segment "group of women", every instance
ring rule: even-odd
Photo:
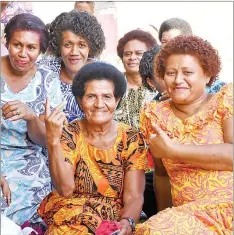
[[[46,223],[46,235],[76,234],[94,234],[104,221],[114,222],[120,226],[119,235],[178,234],[232,234],[232,175],[232,151],[233,101],[232,86],[228,84],[223,86],[220,91],[214,94],[208,94],[206,90],[216,79],[221,69],[221,62],[216,50],[207,41],[195,36],[179,36],[159,48],[151,35],[141,30],[133,30],[120,39],[117,50],[126,70],[125,75],[110,64],[93,61],[98,59],[105,46],[105,38],[101,26],[93,15],[86,12],[73,10],[61,14],[49,25],[49,30],[40,19],[34,15],[23,13],[12,18],[5,27],[6,46],[9,54],[1,58],[1,131],[2,173],[10,186],[11,194],[11,201],[8,207],[5,198],[1,198],[3,213],[19,225],[29,220],[31,226]],[[153,179],[159,212],[144,223],[138,223],[144,202],[145,171],[149,169],[147,162],[147,154],[152,156],[154,163]],[[153,49],[148,72],[140,66],[143,53]],[[159,92],[162,102],[153,101]],[[41,53],[45,55],[38,59]]]

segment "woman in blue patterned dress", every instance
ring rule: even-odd
[[[48,52],[49,56],[45,56],[39,63],[39,67],[43,67],[46,66],[53,70],[58,72],[58,77],[60,81],[60,85],[63,96],[66,102],[66,105],[64,109],[68,123],[76,119],[83,119],[84,115],[82,111],[77,104],[71,90],[72,80],[76,73],[87,63],[87,59],[99,56],[102,52],[105,46],[105,39],[103,31],[95,16],[92,15],[87,12],[72,10],[74,11],[61,13],[49,26],[50,36]]]
[[[27,13],[23,13],[15,16],[9,21],[4,30],[6,37],[6,44],[9,55],[1,57],[1,74],[0,76],[1,88],[1,169],[2,175],[6,177],[11,190],[11,203],[8,208],[4,203],[4,198],[1,198],[2,212],[9,218],[19,225],[23,224],[26,220],[31,220],[33,224],[41,221],[36,211],[42,199],[51,191],[51,181],[46,157],[42,153],[42,146],[46,145],[45,127],[43,122],[44,106],[47,95],[53,100],[52,107],[54,107],[61,103],[61,92],[54,72],[45,68],[37,68],[36,61],[41,52],[45,52],[48,45],[48,32],[43,22],[37,17]]]

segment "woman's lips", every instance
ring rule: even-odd
[[[27,61],[23,61],[17,60],[16,63],[21,66],[25,66],[27,63]]]
[[[80,59],[68,59],[70,63],[75,65],[75,64],[79,63]]]

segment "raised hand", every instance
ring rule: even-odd
[[[36,115],[32,109],[26,104],[18,100],[14,100],[16,101],[10,101],[6,103],[2,106],[2,115],[4,120],[16,121],[17,120],[24,119],[25,121],[29,121],[33,119]]]
[[[173,153],[175,145],[172,141],[167,135],[158,125],[159,124],[155,124],[153,125],[152,125],[155,131],[155,134],[151,134],[149,140],[149,144],[150,150],[154,158],[170,158],[170,155]]]
[[[45,122],[47,139],[48,143],[55,144],[60,143],[60,139],[62,135],[62,132],[64,124],[67,124],[67,120],[64,113],[62,111],[65,104],[63,103],[62,103],[59,105],[51,112],[50,107],[50,103],[48,98],[48,96],[46,100],[45,115]]]

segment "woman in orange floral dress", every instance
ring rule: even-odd
[[[166,183],[165,179],[166,175],[170,181],[173,206],[162,211],[137,227],[136,235],[162,235],[175,234],[184,235],[207,234],[211,235],[218,234],[223,235],[232,234],[233,215],[232,211],[233,203],[233,133],[233,93],[232,84],[227,84],[216,94],[209,94],[205,93],[206,85],[210,86],[221,69],[221,63],[217,51],[206,41],[194,36],[179,36],[164,46],[155,59],[155,71],[157,76],[164,79],[170,99],[159,103],[153,102],[146,107],[141,116],[141,129],[148,143],[156,165],[155,174],[156,183],[155,190],[158,200],[164,200],[162,190],[165,194],[166,188],[160,187],[159,178],[164,179],[164,187]]]
[[[133,221],[138,222],[143,204],[143,195],[145,182],[144,171],[146,168],[146,151],[143,139],[136,130],[125,124],[119,123],[113,120],[113,115],[120,99],[126,90],[126,81],[122,73],[112,66],[104,63],[96,62],[84,66],[74,78],[72,87],[72,91],[85,115],[84,120],[76,120],[63,128],[63,124],[65,120],[64,113],[59,111],[59,107],[54,110],[50,114],[48,101],[45,121],[47,133],[50,173],[56,190],[49,194],[41,204],[38,212],[48,226],[47,235],[71,235],[94,234],[97,228],[103,220],[118,221],[122,228],[119,235],[129,235],[133,233],[134,227]]]

